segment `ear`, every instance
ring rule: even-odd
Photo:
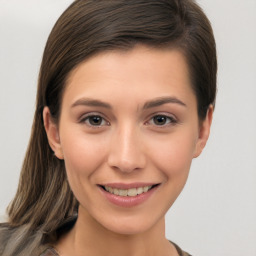
[[[199,136],[197,141],[194,157],[195,158],[199,156],[203,150],[206,144],[209,137],[210,131],[213,115],[213,107],[214,106],[210,105],[207,112],[206,117],[202,122],[200,122],[199,132]]]
[[[56,157],[60,159],[64,159],[60,141],[59,133],[57,124],[52,119],[50,111],[48,107],[44,107],[43,114],[44,125],[45,129],[48,139],[49,144],[51,148],[55,154]]]

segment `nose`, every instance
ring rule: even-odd
[[[143,145],[142,140],[138,131],[134,128],[128,126],[128,125],[113,133],[111,140],[111,145],[108,157],[108,163],[110,167],[118,170],[124,173],[129,173],[135,170],[139,170],[144,168],[146,164],[146,160],[145,153],[143,149]]]

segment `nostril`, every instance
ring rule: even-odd
[[[131,172],[135,170],[139,170],[145,167],[146,160],[142,146],[141,140],[135,128],[128,124],[120,126],[120,131],[115,133],[112,138],[108,158],[108,165],[112,168],[124,172]]]
[[[129,173],[136,170],[140,170],[141,169],[145,166],[135,159],[130,161],[127,160],[117,159],[114,161],[109,161],[109,164],[112,169],[123,172]]]

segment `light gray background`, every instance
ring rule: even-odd
[[[255,113],[256,107],[256,0],[200,0],[199,2],[211,20],[215,33],[218,49],[219,69],[218,84],[219,90],[211,137],[203,155],[194,161],[187,185],[181,195],[167,215],[167,237],[176,242],[195,256],[256,256],[256,117]],[[4,213],[6,207],[16,191],[20,169],[28,142],[33,116],[37,79],[42,53],[49,33],[57,18],[72,1],[68,0],[0,0],[0,215]]]

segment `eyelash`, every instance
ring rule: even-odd
[[[89,126],[93,128],[99,128],[103,126],[108,126],[111,124],[103,117],[102,116],[102,115],[97,113],[93,114],[95,113],[91,113],[87,115],[82,117],[80,121],[80,123],[84,123]],[[97,118],[101,119],[101,124],[99,125],[93,125],[90,121],[91,118]],[[103,125],[102,122],[105,122]]]
[[[159,128],[163,128],[170,125],[175,125],[178,123],[177,119],[172,116],[171,116],[164,114],[155,114],[144,124],[149,125],[154,125]],[[82,117],[80,121],[80,123],[84,123],[89,126],[93,128],[99,128],[105,126],[110,126],[110,122],[106,121],[106,120],[101,114],[95,113],[91,113],[87,115]],[[100,119],[100,124],[98,125],[94,125],[89,121],[92,121],[91,118],[96,118]],[[158,124],[157,126],[156,122],[155,124],[156,118],[160,118],[164,119],[165,123],[163,124]],[[101,123],[103,122],[104,124]]]
[[[178,122],[176,118],[175,117],[164,114],[156,114],[152,116],[149,121],[146,122],[147,126],[148,124],[150,125],[154,125],[158,127],[159,128],[165,128],[167,126],[172,125],[176,125]],[[156,120],[156,118],[161,118],[165,119],[165,123],[164,124],[160,124],[158,125],[154,123]]]

